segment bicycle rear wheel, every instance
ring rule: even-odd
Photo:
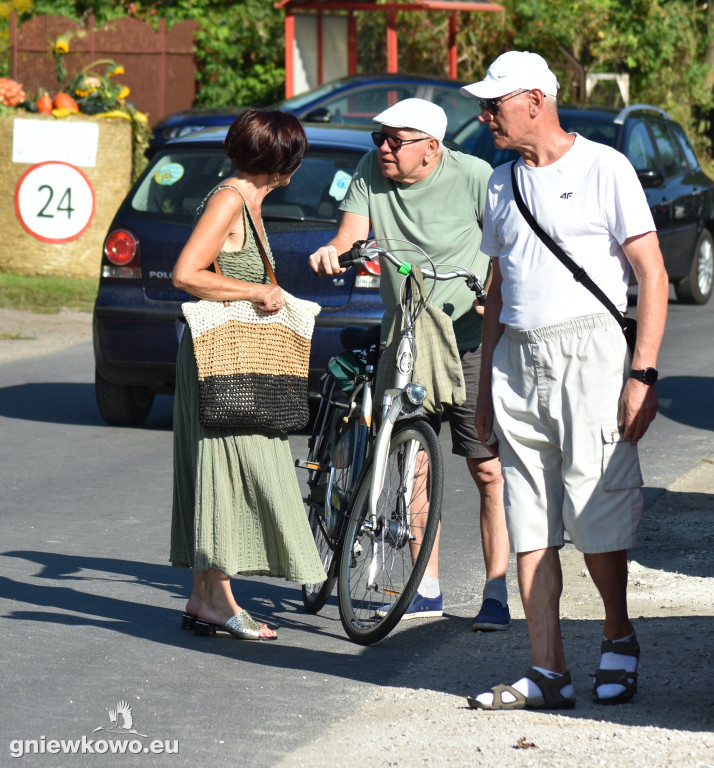
[[[418,420],[397,425],[391,438],[384,481],[377,503],[376,525],[372,521],[369,507],[370,491],[374,470],[374,456],[370,457],[356,486],[348,512],[348,519],[340,556],[338,579],[338,597],[340,616],[344,628],[351,640],[364,645],[375,643],[384,638],[400,620],[416,592],[432,551],[440,517],[443,477],[441,450],[436,433],[426,422]]]
[[[327,579],[319,583],[302,585],[302,598],[305,609],[310,613],[318,613],[325,605],[329,599],[335,584],[336,578],[337,561],[335,557],[334,543],[324,534],[320,526],[319,514],[313,507],[308,510],[308,518],[319,554],[327,575]]]
[[[313,462],[320,468],[312,471],[309,485],[311,490],[307,500],[308,519],[327,578],[324,582],[302,585],[302,599],[307,612],[318,613],[327,602],[333,590],[337,576],[338,561],[335,554],[339,543],[348,504],[348,486],[353,456],[355,422],[351,419],[346,425],[342,420],[342,413],[332,406],[325,420],[325,428],[320,435]]]

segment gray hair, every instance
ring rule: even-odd
[[[438,140],[438,149],[437,153],[440,154],[443,148],[443,142],[435,137],[425,132],[416,129],[408,128],[410,132],[418,136]]]

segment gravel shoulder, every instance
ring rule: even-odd
[[[405,653],[401,685],[378,687],[348,718],[327,726],[323,736],[283,759],[278,768],[362,768],[368,766],[438,766],[586,768],[590,766],[668,768],[677,763],[693,768],[714,767],[714,458],[703,462],[667,489],[645,513],[638,546],[630,552],[629,604],[642,648],[639,693],[631,703],[614,707],[597,706],[590,701],[590,674],[597,665],[601,622],[601,604],[579,554],[570,545],[563,548],[564,593],[562,602],[563,636],[578,699],[577,709],[562,715],[539,712],[480,713],[467,708],[464,696],[519,678],[529,663],[529,643],[512,567],[508,579],[514,625],[509,632],[487,634],[470,632],[473,605],[448,605],[444,619],[420,622],[419,653]],[[52,353],[91,339],[91,314],[66,310],[46,315],[0,309],[0,362]]]
[[[509,587],[514,625],[508,632],[484,634],[470,632],[473,606],[448,606],[444,619],[423,622],[423,654],[404,660],[404,687],[381,687],[347,719],[336,723],[319,739],[286,758],[278,768],[359,768],[372,765],[507,768],[532,765],[541,768],[630,768],[634,766],[665,768],[680,764],[695,768],[714,767],[714,533],[714,460],[704,462],[662,494],[645,514],[638,547],[630,553],[629,603],[641,648],[639,691],[633,702],[613,707],[593,704],[590,697],[591,677],[598,661],[602,604],[580,556],[571,545],[561,551],[565,587],[562,601],[563,637],[578,700],[576,710],[563,714],[532,711],[487,713],[468,709],[464,696],[519,678],[530,662],[528,637],[512,568]]]
[[[48,354],[60,351],[80,342],[92,340],[92,313],[63,309],[58,313],[44,314],[5,309],[0,309],[0,362],[23,359],[34,356]]]

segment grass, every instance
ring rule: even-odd
[[[97,293],[97,279],[47,277],[32,277],[0,272],[0,308],[29,311],[39,313],[56,313],[65,308],[70,309],[91,312]]]

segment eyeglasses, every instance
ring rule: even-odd
[[[425,137],[414,139],[404,139],[398,136],[394,136],[383,132],[372,132],[371,135],[374,145],[379,148],[386,140],[390,149],[397,151],[401,148],[403,144],[413,143],[427,140],[431,137]]]
[[[507,96],[495,99],[485,99],[477,98],[477,101],[480,111],[488,111],[495,118],[498,114],[500,105],[507,101],[529,91],[527,89],[523,89]]]

